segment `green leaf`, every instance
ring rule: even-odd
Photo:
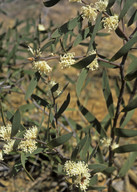
[[[129,9],[130,7],[131,9],[132,4],[137,0],[130,0],[126,1],[123,2],[125,2],[123,6],[123,8],[120,13],[119,18],[119,20],[123,18]]]
[[[137,151],[137,144],[126,144],[128,145],[124,145],[117,148],[113,150],[113,152],[118,153],[124,153],[129,152],[133,152]]]
[[[77,17],[73,19],[72,19],[64,24],[53,32],[51,36],[51,38],[55,38],[59,37],[64,34],[65,34],[69,31],[71,31],[77,26],[81,19],[81,16],[79,16]]]
[[[132,110],[136,108],[137,108],[137,97],[134,98],[134,99],[130,101],[128,105],[126,106],[125,107],[122,111],[123,112],[127,112]]]
[[[108,4],[106,9],[110,9],[108,8],[112,7],[116,0],[109,0]]]
[[[135,161],[137,156],[137,152],[134,152],[130,153],[130,154],[128,158],[123,165],[119,172],[119,177],[121,177],[125,176],[128,171],[132,166]]]
[[[32,102],[32,104],[26,104],[19,107],[19,110],[23,112],[25,112],[31,110],[35,108],[35,106]]]
[[[104,174],[108,174],[112,173],[117,169],[114,167],[107,167],[103,172]]]
[[[125,121],[120,121],[120,127],[123,128],[125,127],[132,117],[134,113],[134,110],[132,110],[128,112],[124,120]]]
[[[133,60],[132,61],[127,70],[127,75],[126,73],[125,79],[126,81],[130,81],[137,77],[137,58]]]
[[[58,111],[55,115],[55,117],[56,119],[60,117],[63,112],[65,111],[68,106],[70,102],[70,94],[69,92],[66,99]]]
[[[83,147],[86,142],[87,138],[87,136],[85,136],[77,145],[73,151],[71,156],[71,160],[75,161],[78,154],[79,154]]]
[[[47,7],[51,7],[58,3],[60,0],[47,0],[44,2],[42,3]]]
[[[37,71],[34,75],[34,77],[32,78],[30,83],[26,92],[25,99],[26,100],[31,96],[34,90],[35,89],[40,78],[40,75]]]
[[[135,11],[129,20],[127,25],[128,27],[134,23],[137,19],[137,10],[135,10]]]
[[[88,26],[87,28],[86,28],[79,32],[79,33],[74,41],[73,46],[76,46],[89,36],[89,32],[90,30]]]
[[[111,58],[111,61],[114,61],[118,59],[127,53],[137,41],[137,36],[134,37],[127,42],[115,55]]]
[[[107,165],[101,164],[91,164],[87,167],[90,169],[92,169],[91,173],[94,174],[98,172],[100,172],[104,171],[107,167]]]
[[[87,153],[89,152],[89,148],[92,147],[90,145],[91,141],[90,134],[89,136],[88,134],[87,139],[84,145],[83,150],[82,150],[80,155],[82,160],[85,160],[86,162],[87,158]]]
[[[20,125],[21,117],[20,112],[21,111],[17,110],[14,115],[13,117],[12,126],[11,137],[15,136],[19,129],[20,129]]]
[[[94,127],[95,127],[95,128],[99,134],[103,137],[107,136],[106,135],[106,132],[105,131],[102,127],[99,121],[88,111],[85,107],[81,105],[79,101],[77,101],[77,102],[79,109],[83,115],[87,120],[90,124],[91,125]]]
[[[132,137],[137,136],[137,131],[135,130],[128,129],[116,128],[115,131],[115,135],[121,137]]]
[[[34,94],[33,93],[31,97],[38,103],[38,104],[43,106],[46,107],[50,104],[45,100]]]
[[[98,61],[100,66],[108,68],[117,68],[117,66],[115,66],[106,62],[105,62],[98,60],[100,61]]]
[[[98,145],[97,150],[94,156],[95,156],[96,161],[100,163],[100,164],[104,164],[104,159],[101,149],[100,151],[100,147]]]
[[[99,186],[91,186],[87,189],[94,190],[101,191],[105,189],[107,188],[105,187],[101,187],[103,186],[97,187]]]
[[[29,178],[33,181],[35,180],[33,178],[27,170],[25,166],[25,162],[27,161],[27,155],[26,154],[22,152],[21,155],[21,162],[24,169]]]
[[[94,185],[98,183],[98,179],[97,175],[94,175],[90,180],[89,186],[90,186]]]
[[[80,74],[76,83],[76,89],[77,97],[79,97],[83,86],[85,80],[88,74],[88,69],[82,69],[81,73]]]
[[[94,55],[92,55],[88,56],[83,59],[72,65],[71,66],[78,69],[81,69],[86,67],[95,59],[96,55],[95,53]]]
[[[112,95],[109,85],[109,83],[107,75],[106,70],[103,70],[103,78],[102,76],[103,80],[102,78],[103,81],[102,86],[104,95],[106,102],[107,108],[111,118],[115,117],[114,116],[114,108]]]
[[[55,40],[56,39],[52,39],[52,40],[45,44],[41,49],[42,52],[46,50],[45,49],[53,44],[54,44]]]
[[[67,134],[66,134],[52,140],[48,143],[46,144],[51,148],[53,148],[63,144],[66,142],[72,137],[73,133],[69,133]]]
[[[93,27],[93,31],[91,35],[91,39],[89,43],[88,51],[87,52],[91,51],[92,49],[93,43],[96,35],[99,29],[102,15],[102,13],[100,12],[97,17],[94,28]]]

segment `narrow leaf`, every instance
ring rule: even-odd
[[[37,71],[34,75],[34,76],[31,81],[26,92],[25,99],[27,100],[32,94],[37,85],[38,82],[40,78],[40,75]]]
[[[20,129],[20,125],[21,117],[20,112],[21,111],[17,110],[14,115],[13,117],[12,126],[11,137],[15,136],[19,129]]]
[[[87,51],[88,53],[91,49],[92,51],[92,46],[96,35],[99,29],[100,24],[102,15],[102,13],[100,12],[97,17],[95,25],[93,31],[91,35],[92,35],[91,38],[90,42],[89,43],[88,51]]]
[[[124,145],[117,148],[113,150],[115,153],[120,153],[133,152],[137,151],[137,144],[126,144],[128,145]]]
[[[114,110],[113,101],[112,95],[109,85],[109,83],[106,71],[107,70],[103,70],[103,81],[102,86],[104,95],[106,102],[107,108],[111,118],[113,118],[114,114]]]
[[[60,0],[48,0],[42,3],[47,7],[51,7],[58,3]]]
[[[31,97],[38,103],[38,104],[43,106],[46,107],[47,107],[49,103],[45,100],[34,94],[33,93]]]
[[[134,99],[130,101],[128,105],[121,111],[123,112],[127,112],[132,110],[136,108],[137,108],[137,97],[134,98]]]
[[[77,102],[79,109],[83,115],[87,120],[90,124],[91,125],[94,127],[95,127],[95,128],[99,134],[103,137],[106,136],[106,132],[105,131],[101,126],[100,122],[88,111],[85,107],[81,105],[79,101],[77,101]]]
[[[131,17],[128,22],[128,26],[127,24],[128,27],[134,23],[137,19],[137,10],[135,10],[135,11]]]
[[[125,129],[120,128],[116,128],[115,131],[115,135],[121,137],[132,137],[137,136],[137,130]]]
[[[134,152],[130,153],[130,154],[128,158],[123,165],[119,172],[119,177],[121,177],[125,176],[125,175],[132,166],[135,161],[137,156],[137,152]]]
[[[127,53],[131,48],[137,41],[137,36],[134,37],[127,42],[115,55],[111,58],[111,61],[114,61],[118,59]]]
[[[77,81],[76,85],[76,89],[77,97],[79,97],[83,86],[85,80],[88,74],[88,69],[82,69],[82,70]]]
[[[129,9],[136,0],[126,0],[128,1],[123,1],[125,2],[123,8],[120,13],[119,18],[119,20],[123,18]]]
[[[71,156],[71,160],[75,161],[78,154],[79,154],[83,147],[87,139],[87,136],[83,138],[77,145],[73,151]]]
[[[73,133],[68,133],[68,134],[60,136],[60,137],[54,139],[48,143],[46,144],[51,148],[53,148],[63,144],[66,142],[72,137]]]
[[[86,67],[95,59],[96,55],[95,54],[93,55],[88,56],[83,59],[72,65],[72,67],[79,69],[85,68]]]
[[[66,99],[58,111],[55,115],[55,117],[56,119],[60,117],[63,112],[65,111],[68,106],[70,102],[70,94],[69,92]]]

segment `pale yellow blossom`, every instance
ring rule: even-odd
[[[107,31],[110,32],[112,30],[116,30],[116,29],[118,26],[118,21],[119,23],[118,16],[119,15],[113,15],[115,16],[104,17],[102,21],[103,23],[104,28],[109,30]]]
[[[13,149],[13,146],[15,142],[15,140],[11,140],[13,139],[9,140],[8,139],[7,143],[5,143],[3,147],[3,151],[5,154],[9,154]]]
[[[32,54],[35,58],[38,57],[40,57],[42,53],[41,54],[40,48],[35,50],[33,50],[31,46],[28,46],[28,49]]]
[[[18,146],[18,150],[19,149],[25,152],[25,153],[29,153],[27,152],[31,153],[37,149],[37,145],[36,147],[37,142],[33,139],[27,139],[22,141],[21,141]]]
[[[9,141],[10,139],[12,127],[9,123],[7,126],[1,126],[0,129],[0,138],[4,140],[5,141]]]
[[[90,6],[92,5],[88,5],[86,6],[82,6],[81,9],[82,18],[85,19],[85,18],[89,20],[90,22],[95,21],[97,16],[97,12],[96,8],[92,7]]]
[[[26,131],[24,135],[24,138],[27,139],[36,139],[38,131],[38,128],[35,126],[33,126],[27,130]]]
[[[77,162],[78,163],[71,161],[66,161],[65,166],[64,164],[64,169],[66,172],[68,176],[73,177],[73,176],[75,177],[74,182],[74,184],[77,186],[75,187],[79,187],[81,190],[86,191],[89,185],[90,177],[89,168],[88,170],[88,165],[81,161]]]
[[[45,74],[46,75],[52,71],[52,68],[48,65],[46,61],[34,61],[33,64],[33,68],[38,71],[41,75]]]
[[[112,142],[111,138],[104,138],[100,140],[101,144],[102,144],[103,148],[108,148],[111,144],[111,140]]]
[[[66,68],[68,68],[75,63],[74,57],[75,53],[74,52],[72,53],[67,53],[62,56],[60,56],[60,62],[59,63],[61,67],[61,69]]]
[[[99,11],[101,12],[106,11],[106,8],[108,4],[108,0],[98,0],[95,4],[95,8]]]

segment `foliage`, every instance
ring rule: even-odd
[[[124,177],[127,173],[129,169],[133,167],[137,154],[137,144],[123,144],[122,138],[125,138],[127,143],[129,138],[137,136],[137,130],[128,129],[128,123],[131,119],[137,106],[137,99],[136,95],[137,83],[137,57],[136,53],[137,47],[137,36],[135,23],[137,18],[137,12],[134,8],[134,0],[130,1],[121,0],[97,1],[100,3],[104,3],[105,7],[102,11],[98,4],[89,5],[87,1],[71,0],[68,4],[72,2],[78,3],[83,9],[75,18],[71,19],[61,26],[55,29],[52,24],[46,29],[40,23],[37,25],[35,20],[19,21],[17,20],[14,26],[6,31],[0,33],[0,102],[1,122],[0,134],[1,142],[3,147],[0,151],[0,159],[7,162],[8,156],[12,158],[16,156],[13,168],[11,172],[12,176],[16,175],[23,169],[31,180],[35,180],[33,174],[29,172],[28,163],[32,164],[37,167],[36,159],[40,157],[39,163],[38,167],[44,164],[52,166],[52,171],[64,178],[67,176],[72,178],[72,182],[68,182],[61,191],[92,190],[101,191],[106,188],[109,192],[116,191],[113,187],[113,181]],[[92,91],[87,94],[87,88],[91,80],[91,76],[95,75],[98,68],[102,81],[102,91],[106,105],[107,113],[101,122],[85,105],[82,94],[92,95]],[[120,45],[117,46],[117,50],[111,58],[99,53],[96,37],[101,40],[102,37],[107,38],[108,35],[115,35],[122,40]],[[77,101],[76,100],[77,108],[71,109],[74,111],[78,110],[84,120],[78,122],[72,118],[66,116],[70,104],[72,95],[68,87],[75,86]],[[68,71],[74,68],[80,74],[74,81],[69,75],[63,74],[67,81],[63,88],[54,78],[60,67]],[[121,168],[116,165],[117,156],[124,153],[129,153],[128,157]],[[13,102],[9,103],[10,97],[15,93],[20,98],[21,102],[17,109],[14,107]],[[107,186],[98,186],[98,176],[100,172],[109,180]],[[58,0],[46,0],[42,5],[49,8],[61,2]],[[74,47],[83,46],[85,54],[78,56],[74,53]],[[118,71],[119,76],[112,80],[109,69]],[[110,81],[115,85],[117,99],[114,98]],[[115,13],[115,6],[121,9],[117,16]],[[69,164],[64,170],[64,164],[69,160]],[[73,172],[77,164],[81,167]],[[90,181],[86,177],[90,171]],[[3,31],[3,23],[0,24],[1,31]],[[129,100],[125,99],[125,94],[128,94]],[[131,16],[130,12],[131,7],[134,11]],[[117,171],[117,176],[114,172]],[[96,16],[95,20],[93,14]],[[127,24],[124,22],[128,20]],[[132,32],[130,27],[132,25]],[[89,9],[90,13],[86,10]]]

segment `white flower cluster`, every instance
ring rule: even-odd
[[[48,65],[46,61],[33,61],[33,68],[38,71],[41,75],[45,74],[46,75],[53,70],[52,69],[52,68]]]
[[[110,32],[112,30],[116,30],[116,29],[118,26],[118,21],[119,23],[118,16],[119,15],[113,15],[115,16],[104,17],[102,21],[103,23],[104,28],[109,30],[107,31]]]
[[[100,0],[96,2],[95,5],[96,10],[98,10],[100,12],[106,11],[106,8],[108,4],[108,0]]]
[[[35,139],[36,139],[38,130],[36,126],[32,126],[34,127],[28,129],[24,135],[24,139],[26,140],[23,140],[19,143],[18,148],[19,149],[25,152],[26,154],[27,152],[31,153],[35,150],[37,149],[36,143],[37,145],[37,143]]]
[[[52,71],[52,68],[48,65],[46,61],[42,60],[35,60],[35,59],[40,57],[42,53],[41,53],[40,49],[34,50],[29,46],[27,47],[29,47],[29,51],[31,52],[34,57],[35,58],[27,58],[32,61],[33,61],[33,69],[37,70],[41,75],[45,74],[46,75]]]
[[[12,126],[9,124],[6,126],[1,126],[0,129],[0,137],[4,142],[5,140],[5,144],[3,146],[3,150],[1,151],[0,152],[0,160],[2,160],[3,159],[2,152],[2,151],[6,154],[8,154],[13,150],[13,146],[15,141],[9,137],[11,137]]]
[[[78,163],[68,160],[70,161],[66,161],[66,163],[64,165],[64,170],[66,171],[67,175],[71,177],[75,177],[74,182],[74,184],[77,186],[75,187],[79,187],[81,190],[86,191],[86,190],[89,185],[90,177],[89,168],[88,170],[88,165],[81,161],[77,162]]]
[[[72,53],[67,53],[62,56],[60,56],[60,62],[59,63],[61,67],[61,69],[66,68],[68,68],[75,63],[74,57],[75,53],[74,52]]]
[[[97,12],[96,8],[92,7],[90,6],[92,5],[88,5],[86,6],[82,6],[81,9],[82,18],[85,19],[85,18],[89,20],[90,22],[95,21],[97,16]]]
[[[89,68],[91,71],[98,70],[99,66],[97,57],[86,67]],[[88,55],[93,55],[97,53],[95,52],[97,51],[93,50],[89,52]]]
[[[100,140],[101,143],[104,149],[108,149],[110,145],[111,145],[112,150],[113,150],[118,147],[119,147],[119,143],[118,145],[115,141],[112,145],[111,144],[112,139],[110,138],[104,138]]]

